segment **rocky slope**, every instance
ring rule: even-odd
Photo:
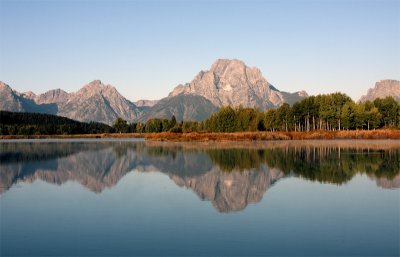
[[[281,92],[271,85],[262,75],[260,70],[254,67],[249,67],[239,60],[218,59],[208,71],[201,71],[191,82],[184,85],[178,85],[169,95],[169,97],[185,94],[200,95],[211,101],[215,106],[219,107],[228,105],[232,106],[255,107],[264,110],[268,108],[277,107],[286,102],[290,104],[294,102],[302,99],[308,95],[304,91],[293,93]]]
[[[372,101],[376,99],[377,98],[384,98],[388,96],[391,96],[400,101],[400,81],[396,80],[382,80],[378,82],[376,82],[375,87],[368,90],[367,94],[362,96],[359,101],[360,102],[364,102],[368,100]]]
[[[37,96],[33,99],[36,103],[40,104],[53,103],[62,104],[68,101],[70,97],[70,95],[66,92],[61,89],[54,89],[56,90],[51,90]]]
[[[160,101],[158,100],[139,100],[135,102],[132,102],[138,107],[151,107],[158,103]]]
[[[25,111],[23,101],[17,92],[13,91],[11,87],[8,85],[0,81],[0,110],[13,111],[20,112]]]
[[[8,85],[0,81],[0,110],[10,111],[17,112],[36,112],[50,114],[56,114],[58,109],[56,103],[36,103],[35,100],[36,95],[31,92],[27,92],[22,94],[14,90]]]
[[[100,80],[95,80],[85,86],[77,92],[69,94],[69,100],[60,105],[58,115],[67,117],[81,121],[90,121],[92,120],[102,122],[107,124],[111,124],[119,117],[131,122],[137,118],[139,112],[136,106],[121,95],[113,86],[103,84]]]

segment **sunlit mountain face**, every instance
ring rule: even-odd
[[[326,184],[343,185],[349,182],[358,174],[366,175],[369,179],[376,181],[376,185],[382,188],[392,189],[400,187],[400,142],[396,141],[377,142],[361,141],[356,143],[345,141],[325,142],[321,141],[307,142],[288,142],[228,143],[221,143],[217,145],[210,143],[174,143],[131,141],[76,141],[60,142],[61,141],[34,142],[36,141],[2,143],[0,154],[0,192],[5,195],[9,189],[21,182],[28,183],[40,180],[54,184],[62,185],[68,181],[77,182],[87,189],[96,193],[101,193],[105,190],[116,186],[129,172],[160,172],[166,174],[177,186],[186,188],[194,192],[202,200],[210,201],[218,212],[229,212],[243,210],[251,203],[259,203],[272,186],[278,186],[282,179],[292,177]]]

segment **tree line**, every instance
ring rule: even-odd
[[[217,165],[224,171],[240,171],[259,168],[263,165],[267,165],[270,168],[275,168],[280,170],[286,174],[291,174],[302,177],[308,180],[338,184],[346,183],[358,173],[364,173],[378,177],[383,177],[388,179],[392,179],[400,173],[398,166],[400,159],[400,149],[396,149],[387,151],[371,150],[340,149],[333,147],[320,147],[312,148],[303,147],[286,149],[277,147],[273,149],[211,149],[206,151],[213,163]]]
[[[259,131],[296,131],[305,132],[319,130],[325,130],[329,131],[340,130],[369,130],[381,128],[400,128],[400,103],[392,97],[387,97],[383,99],[378,98],[373,101],[368,101],[364,103],[356,103],[351,98],[344,94],[340,93],[334,93],[325,95],[311,96],[293,104],[292,106],[286,103],[278,108],[268,110],[264,112],[260,111],[256,108],[247,108],[239,107],[233,108],[229,106],[223,107],[204,121],[187,121],[177,122],[174,116],[170,119],[153,118],[144,123],[133,123],[129,124],[120,118],[114,123],[113,128],[118,132],[138,132],[142,133],[151,132],[232,132]]]
[[[87,134],[110,133],[114,131],[112,127],[105,124],[94,122],[90,122],[88,123],[76,121],[71,119],[54,115],[37,113],[26,113],[16,112],[0,111],[0,135],[36,135],[34,134],[43,135],[70,134]]]

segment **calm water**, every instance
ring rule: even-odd
[[[96,141],[92,140],[43,140],[39,141],[0,142],[0,158],[1,256],[70,256],[150,255],[173,256],[181,255],[250,256],[398,256],[400,237],[400,141],[341,141],[238,143],[170,143],[123,140]]]

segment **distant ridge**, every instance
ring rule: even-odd
[[[118,116],[130,122],[136,120],[140,111],[134,104],[122,96],[113,86],[104,84],[99,80],[95,80],[83,86],[78,92],[68,93],[60,89],[50,90],[43,94],[36,95],[32,92],[19,93],[11,89],[12,88],[3,82],[0,82],[0,110],[23,112],[33,112],[53,114],[70,118],[75,120],[87,122],[94,121],[111,125]]]

